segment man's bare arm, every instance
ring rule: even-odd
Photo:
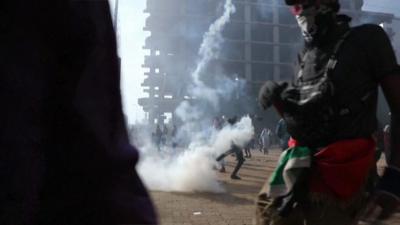
[[[381,86],[389,106],[391,113],[391,143],[391,157],[389,162],[389,166],[392,166],[400,168],[400,75],[391,75],[393,76],[388,76],[384,78],[381,82]]]
[[[389,106],[391,113],[391,157],[388,163],[389,167],[385,169],[383,177],[379,181],[377,189],[366,206],[364,210],[360,212],[359,217],[360,221],[356,225],[374,224],[378,221],[387,219],[394,213],[400,202],[400,134],[400,75],[392,75],[390,76],[386,76],[380,83]]]

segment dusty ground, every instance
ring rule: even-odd
[[[272,150],[269,155],[264,155],[256,150],[252,150],[253,158],[247,159],[239,173],[242,180],[231,180],[229,176],[235,164],[235,157],[227,156],[227,173],[219,173],[217,178],[221,181],[227,192],[218,194],[212,193],[179,193],[157,192],[151,192],[153,199],[158,211],[161,225],[250,225],[254,224],[255,206],[254,201],[261,187],[273,169],[280,154],[279,150]],[[396,218],[386,223],[388,225],[400,225],[400,216],[396,216]],[[383,163],[378,164],[383,166]]]

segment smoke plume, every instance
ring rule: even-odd
[[[142,146],[142,160],[139,165],[139,172],[148,187],[153,190],[190,192],[193,191],[201,191],[222,192],[224,189],[217,180],[216,173],[212,168],[216,165],[215,158],[217,155],[229,149],[232,142],[242,147],[254,133],[250,117],[243,117],[238,123],[232,126],[228,125],[218,132],[210,130],[208,135],[205,135],[211,139],[202,138],[199,133],[186,149],[182,150],[169,148],[163,150],[163,153],[159,153],[154,146]]]
[[[204,34],[203,39],[199,51],[200,59],[195,69],[191,75],[193,79],[193,84],[190,89],[190,93],[195,97],[202,99],[212,104],[214,108],[218,108],[219,93],[224,90],[220,88],[215,89],[208,87],[201,79],[202,74],[207,71],[207,67],[211,60],[217,59],[220,53],[221,49],[221,45],[223,42],[222,31],[225,26],[229,21],[232,14],[235,13],[235,8],[231,1],[232,0],[226,0],[224,7],[224,11],[222,16],[217,19],[214,23],[210,25],[209,30]],[[226,80],[229,82],[229,79]]]
[[[204,35],[198,52],[199,58],[193,71],[190,75],[192,81],[188,88],[189,99],[182,102],[177,108],[175,112],[182,122],[174,141],[178,143],[180,147],[174,148],[165,146],[160,150],[150,141],[151,137],[147,135],[139,138],[141,142],[142,159],[137,168],[147,186],[152,190],[173,191],[206,191],[219,192],[223,191],[223,187],[218,183],[215,171],[211,168],[216,166],[215,156],[230,149],[232,142],[241,147],[252,138],[254,131],[251,120],[248,116],[241,118],[239,122],[233,125],[227,124],[220,130],[212,128],[212,119],[217,116],[220,99],[233,99],[240,86],[238,80],[229,78],[220,74],[215,74],[216,78],[212,87],[206,84],[204,76],[208,75],[208,67],[211,61],[218,58],[223,41],[222,32],[225,26],[230,20],[231,15],[235,12],[235,8],[231,0],[225,0],[224,11],[222,15],[210,25],[208,30]]]

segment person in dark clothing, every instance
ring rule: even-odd
[[[342,225],[357,224],[359,219],[370,224],[376,224],[392,215],[400,201],[400,142],[398,138],[391,140],[391,155],[388,165],[373,191],[365,187],[375,163],[376,142],[373,137],[377,127],[377,101],[378,85],[382,88],[392,113],[391,124],[391,132],[393,136],[400,137],[400,68],[397,62],[388,36],[380,26],[372,24],[366,24],[355,27],[349,27],[350,17],[338,14],[340,5],[338,0],[285,0],[297,21],[305,41],[305,45],[298,57],[297,73],[292,82],[279,84],[268,80],[260,91],[260,103],[265,108],[273,105],[286,122],[288,131],[292,138],[288,149],[283,154],[274,175],[259,195],[258,208],[258,224],[307,224]],[[293,168],[297,173],[290,173]],[[368,201],[367,205],[361,204]],[[282,178],[288,178],[288,182]]]
[[[231,148],[227,151],[218,156],[216,159],[217,162],[221,161],[223,159],[231,154],[235,154],[235,155],[237,162],[235,167],[231,174],[231,179],[241,179],[237,174],[245,160],[243,153],[241,148],[234,144],[232,144]],[[224,168],[223,171],[225,171],[225,168],[223,167]]]
[[[162,150],[161,149],[162,139],[163,133],[159,125],[160,124],[157,124],[155,134],[155,140],[158,151]]]
[[[168,138],[169,132],[167,127],[164,123],[161,136],[161,142],[163,146],[166,146],[167,140],[168,142]]]
[[[250,158],[251,158],[252,154],[251,156],[251,149],[255,147],[254,146],[255,140],[253,136],[250,140],[244,147],[245,156],[243,157]]]
[[[286,123],[284,119],[280,119],[275,129],[275,133],[279,139],[281,149],[284,150],[286,150],[288,147],[288,142],[290,138],[290,136],[288,132],[287,131]]]
[[[171,133],[171,145],[174,150],[177,146],[178,148],[178,129],[176,125],[174,123]]]
[[[0,224],[9,225],[45,225],[49,224],[80,225],[157,224],[157,217],[149,195],[135,170],[135,165],[138,160],[138,151],[129,143],[122,110],[120,91],[120,77],[119,62],[116,52],[116,41],[107,0],[88,1],[56,0],[27,1],[22,0],[2,0],[0,4],[0,101],[2,105],[0,112]]]
[[[231,146],[231,148],[227,151],[223,153],[216,158],[217,163],[218,162],[224,159],[225,157],[230,155],[231,154],[235,154],[236,160],[237,162],[235,167],[231,174],[231,179],[241,179],[237,174],[245,160],[244,156],[243,155],[242,148],[241,148],[234,143],[232,141]],[[236,117],[232,117],[227,120],[227,122],[231,125],[235,124],[237,122],[237,118]],[[225,167],[222,165],[221,171],[225,172]]]

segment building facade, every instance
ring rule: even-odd
[[[302,39],[296,21],[283,0],[233,0],[236,10],[223,31],[224,40],[220,54],[217,60],[213,60],[208,67],[210,79],[221,74],[228,76],[235,80],[245,81],[233,100],[222,102],[221,109],[217,114],[226,116],[249,114],[256,115],[260,118],[264,117],[264,123],[272,123],[278,119],[276,114],[271,111],[261,112],[257,102],[258,91],[265,80],[283,81],[291,79],[294,74],[293,66],[296,59],[296,53],[302,45]],[[177,106],[183,101],[191,98],[187,89],[190,82],[190,74],[195,66],[198,58],[198,51],[204,34],[210,26],[223,12],[223,0],[147,0],[147,7],[144,12],[149,14],[144,29],[150,32],[150,36],[146,40],[144,48],[149,50],[149,55],[145,57],[143,67],[147,69],[146,78],[142,84],[144,91],[148,93],[148,97],[139,99],[139,103],[146,113],[146,117],[150,123],[165,123],[167,117],[176,120],[174,113]],[[361,11],[363,0],[341,0],[342,13],[349,15],[353,18],[353,24],[368,22],[378,24],[383,22],[390,23],[393,16],[389,14],[366,12]]]

